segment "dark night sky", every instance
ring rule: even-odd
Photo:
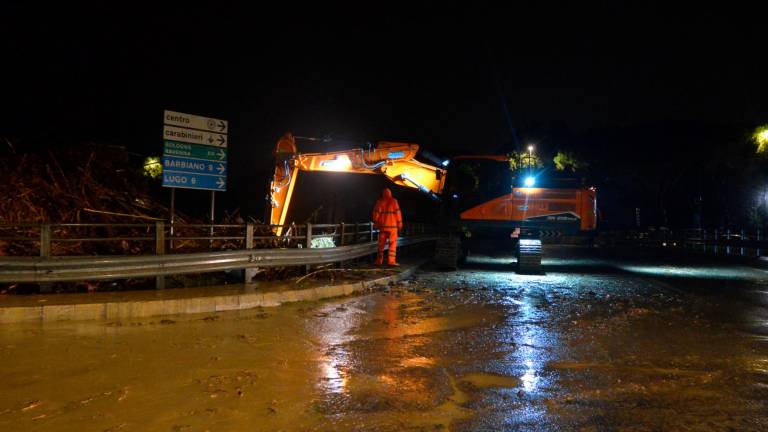
[[[177,4],[177,8],[162,10],[137,3],[117,10],[110,2],[43,10],[4,3],[2,13],[3,92],[0,134],[23,140],[89,140],[122,144],[145,154],[161,152],[161,117],[163,108],[230,119],[232,176],[258,183],[253,174],[269,168],[272,143],[287,129],[306,136],[334,135],[339,147],[382,139],[413,141],[435,152],[495,152],[511,145],[510,124],[518,130],[522,140],[533,139],[551,146],[561,145],[530,131],[560,128],[575,136],[597,128],[675,120],[752,125],[768,120],[765,49],[768,45],[758,10],[699,6],[677,10],[647,2],[635,8],[604,2],[586,8],[582,2],[566,7],[554,2],[538,7],[396,7],[367,5],[275,10],[259,7]],[[629,151],[618,141],[613,152]]]

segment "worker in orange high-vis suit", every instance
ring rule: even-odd
[[[387,264],[391,266],[399,266],[396,262],[396,248],[398,233],[402,228],[402,217],[398,202],[395,198],[392,197],[392,193],[388,188],[384,188],[382,195],[377,201],[374,207],[372,218],[375,228],[379,229],[378,253],[376,261],[376,265],[382,265],[385,246],[387,241],[389,241],[389,247],[387,259]]]

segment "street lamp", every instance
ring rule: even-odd
[[[532,164],[532,153],[534,149],[534,145],[530,144],[529,144],[527,148],[529,155],[528,159],[528,163],[529,169],[531,168]]]

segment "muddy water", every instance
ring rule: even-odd
[[[504,271],[503,264],[479,261],[459,273],[421,272],[415,281],[362,297],[252,311],[125,322],[2,327],[0,339],[0,431],[236,431],[544,430],[768,430],[768,294],[764,272],[732,267],[720,275],[715,267],[676,267],[631,263],[603,267],[590,263],[588,272],[578,272],[579,265],[555,262],[546,276],[518,276]]]

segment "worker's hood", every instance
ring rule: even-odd
[[[392,198],[392,193],[390,189],[388,188],[384,188],[382,192],[382,197],[385,198]]]

